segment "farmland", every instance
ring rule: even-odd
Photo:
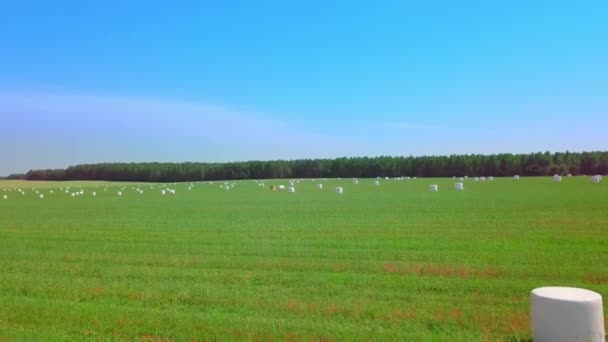
[[[523,341],[530,339],[529,294],[534,287],[553,285],[584,287],[608,297],[608,182],[592,183],[588,177],[564,177],[562,182],[553,182],[550,177],[501,178],[483,182],[464,181],[464,191],[453,190],[454,179],[381,180],[377,187],[370,178],[355,184],[349,179],[305,180],[295,184],[295,193],[268,190],[269,185],[289,184],[286,180],[268,180],[263,187],[252,181],[236,181],[230,190],[220,188],[222,182],[173,185],[130,183],[0,181],[0,215],[0,340],[142,340],[146,341],[235,340],[500,340]],[[73,197],[61,189],[83,190],[84,195]],[[160,188],[174,188],[176,195],[161,195]],[[439,192],[428,192],[429,183],[439,185]],[[338,185],[345,189],[342,195],[333,191]]]

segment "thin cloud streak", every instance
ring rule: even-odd
[[[5,118],[4,128],[7,133],[0,137],[2,145],[22,145],[21,152],[3,156],[1,173],[26,171],[31,168],[63,167],[67,164],[110,161],[226,161],[260,159],[282,159],[324,157],[334,157],[350,153],[358,143],[316,132],[306,131],[278,118],[265,116],[252,112],[215,105],[183,101],[150,99],[131,97],[25,92],[0,92],[0,116]]]
[[[401,130],[401,129],[405,130],[428,129],[439,129],[446,128],[442,125],[416,122],[400,121],[396,121],[392,122],[379,123],[378,128],[384,129]]]

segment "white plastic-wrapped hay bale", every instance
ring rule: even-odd
[[[494,181],[494,177],[492,176],[490,176],[486,179],[489,181]]]
[[[380,183],[377,179],[375,182],[374,180],[374,185],[377,186],[381,185],[380,184]]]
[[[602,304],[602,297],[597,293],[584,289],[568,287],[542,287],[534,289],[531,293],[531,309],[532,331],[534,341],[539,342],[549,341],[554,342],[563,342],[582,341],[605,342],[605,331]]]
[[[460,183],[455,183],[454,185],[454,189],[460,191],[464,190],[464,188],[463,183],[459,182]]]
[[[514,177],[513,177],[515,180],[519,180],[520,178],[520,176],[518,175],[514,175]]]
[[[44,198],[44,195],[43,194],[39,194],[39,198],[42,199]]]
[[[96,196],[96,192],[92,192],[91,194],[94,198]]]
[[[8,199],[8,196],[7,195],[3,195],[3,199],[6,200]]]
[[[316,188],[319,189],[323,189],[323,184],[320,183],[316,185]]]
[[[290,193],[295,193],[295,187],[288,187],[287,191]]]
[[[438,190],[438,185],[434,184],[430,185],[429,186],[429,191],[433,192],[437,192]]]
[[[279,191],[285,191],[285,185],[279,185],[278,188]]]
[[[555,175],[551,178],[553,178],[553,181],[557,182],[561,182],[562,179],[561,176],[557,175]]]
[[[353,182],[353,184],[356,184],[354,185],[358,184],[358,180],[356,179],[354,179]]]
[[[118,191],[117,194],[118,196],[122,196],[122,192],[120,191]]]
[[[72,196],[70,197],[74,197],[77,195],[74,193],[69,194]]]
[[[481,181],[485,181],[487,179],[484,177],[479,177],[480,182]]]
[[[336,189],[335,189],[337,194],[342,194],[343,192],[343,187],[336,187]]]
[[[161,190],[160,193],[161,191],[161,195],[166,195],[166,190]],[[221,189],[222,188],[224,187],[220,185]]]
[[[601,175],[596,175],[592,177],[591,176],[591,181],[594,183],[598,183],[600,182],[602,178]]]

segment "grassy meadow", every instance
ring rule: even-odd
[[[481,181],[465,180],[465,191],[453,191],[453,179],[382,180],[379,187],[370,180],[305,180],[295,185],[296,193],[269,191],[268,185],[289,183],[284,180],[268,180],[263,188],[252,181],[237,181],[229,191],[219,187],[223,182],[174,185],[88,182],[0,181],[0,341],[53,341],[76,340],[207,341],[211,340],[332,341],[366,340],[409,341],[525,341],[530,339],[529,292],[537,286],[559,285],[589,288],[608,298],[608,181],[593,185],[588,177],[564,177],[560,184],[548,177]],[[175,189],[176,195],[161,195],[160,187]],[[67,186],[70,192],[84,190],[84,196],[72,197],[64,191]],[[439,184],[438,193],[428,192],[428,184]],[[335,194],[335,186],[343,186],[344,194]],[[316,183],[323,183],[324,190],[316,189]]]

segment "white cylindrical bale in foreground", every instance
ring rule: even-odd
[[[557,182],[561,182],[562,178],[560,177],[562,176],[556,175],[553,176],[553,181]]]
[[[5,200],[9,198],[8,197],[7,195],[3,195],[3,199]]]
[[[283,185],[279,185],[278,187],[279,191],[285,191],[285,186]]]
[[[44,198],[44,195],[43,194],[39,194],[39,198],[42,199]]]
[[[341,187],[336,187],[336,193],[341,194],[343,193],[343,188]]]
[[[514,179],[517,180],[521,179],[520,178],[520,176],[518,175],[514,175]]]
[[[455,183],[454,185],[454,189],[460,191],[462,191],[464,188],[463,183]]]
[[[591,176],[591,181],[594,183],[598,183],[600,182],[602,178],[601,175],[596,175],[592,177]]]
[[[429,185],[429,191],[433,192],[437,192],[438,190],[438,185],[434,184],[433,185]]]
[[[353,182],[353,184],[358,184],[358,180],[356,179],[354,179]]]
[[[117,194],[118,196],[122,196],[122,192],[120,191],[118,191]]]
[[[288,192],[291,193],[295,193],[295,187],[288,187]]]
[[[582,341],[605,342],[605,333],[602,304],[602,297],[597,293],[585,289],[566,287],[542,287],[534,289],[531,293],[531,315],[533,339],[537,342],[549,341],[554,342],[563,342]]]
[[[319,189],[323,189],[323,184],[320,183],[316,185],[316,188]]]

